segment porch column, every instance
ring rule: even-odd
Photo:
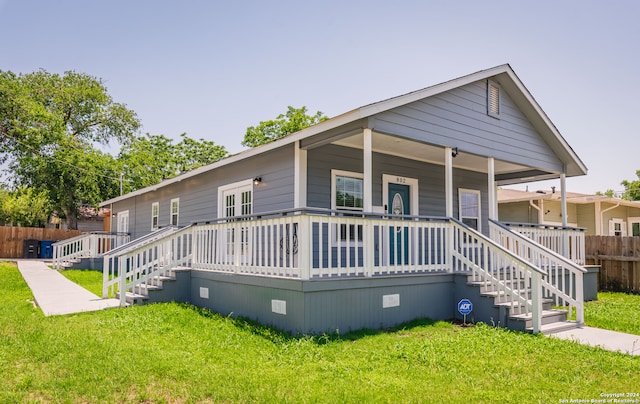
[[[363,193],[363,208],[365,213],[371,213],[373,209],[373,200],[372,183],[373,179],[372,168],[372,130],[366,127],[363,131]],[[365,276],[369,277],[373,276],[374,268],[374,230],[370,220],[365,220],[363,227],[364,251],[364,258]]]
[[[562,211],[561,209],[562,217],[562,225],[563,227],[567,227],[567,214],[566,191],[566,174],[562,173],[560,177],[561,199],[561,205]]]
[[[489,220],[498,220],[498,213],[497,192],[495,180],[495,162],[493,157],[488,158],[488,194],[489,216]]]
[[[363,132],[363,171],[364,179],[363,188],[364,204],[363,208],[365,213],[371,213],[373,209],[372,196],[372,130],[369,128],[365,128]]]
[[[562,226],[566,228],[568,223],[567,218],[567,214],[566,191],[566,174],[563,172],[560,177],[561,197],[562,219]],[[570,259],[570,254],[569,235],[567,231],[563,231],[563,256]]]
[[[446,205],[445,216],[448,217],[453,217],[453,166],[452,147],[445,147],[445,201]]]
[[[300,141],[296,141],[294,148],[294,208],[304,208],[307,204],[307,150],[301,149],[300,146]]]

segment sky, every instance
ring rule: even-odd
[[[113,98],[136,112],[142,123],[141,133],[163,134],[177,139],[182,132],[193,138],[210,140],[234,153],[239,152],[246,128],[285,112],[288,106],[306,106],[312,114],[319,110],[331,117],[364,105],[390,98],[508,62],[589,171],[587,176],[567,178],[567,191],[589,193],[624,190],[621,180],[634,180],[640,167],[640,1],[538,0],[532,2],[510,1],[376,1],[325,0],[312,2],[297,1],[111,0],[0,0],[0,69],[25,74],[42,68],[54,74],[72,70],[101,78]],[[514,187],[535,190],[560,185],[557,180]]]

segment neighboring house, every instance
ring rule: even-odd
[[[640,236],[640,201],[630,201],[599,195],[591,195],[566,192],[567,225],[585,229],[586,235],[616,236]],[[543,190],[531,192],[509,189],[498,189],[499,221],[513,223],[527,223],[554,226],[563,226],[561,193],[554,190]]]
[[[97,232],[105,230],[105,226],[110,225],[104,222],[106,217],[106,222],[110,221],[108,209],[102,208],[98,209],[86,206],[81,206],[79,209],[79,216],[77,220],[77,229],[86,232]],[[49,221],[49,228],[67,229],[65,220],[59,217],[55,211]]]
[[[553,295],[556,304],[576,307],[581,323],[583,270],[584,257],[562,258],[499,224],[496,191],[499,185],[584,175],[588,171],[508,64],[503,65],[420,90],[358,108],[263,146],[254,148],[146,188],[101,203],[112,212],[112,229],[131,234],[132,241],[104,254],[105,296],[111,291],[126,291],[130,299],[186,301],[225,314],[244,316],[295,333],[319,333],[385,327],[424,316],[436,319],[462,318],[456,304],[464,297],[473,300],[472,319],[538,332],[549,321],[550,301],[542,299]],[[175,277],[178,281],[157,291],[163,275]],[[545,268],[527,260],[534,255],[547,258]],[[65,264],[63,244],[54,265]],[[561,267],[569,281],[557,285]],[[518,255],[527,247],[526,258]]]

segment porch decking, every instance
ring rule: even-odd
[[[226,297],[225,308],[235,294],[270,294],[271,312],[263,315],[282,315],[282,306],[292,309],[292,302],[305,302],[305,308],[322,304],[320,300],[311,301],[304,293],[306,282],[313,282],[315,289],[328,291],[349,303],[349,290],[384,289],[375,299],[382,298],[382,309],[400,306],[401,293],[394,293],[393,289],[404,290],[410,295],[432,294],[440,299],[416,298],[414,305],[443,303],[452,307],[450,300],[470,284],[491,301],[488,305],[511,318],[520,317],[526,321],[524,327],[536,332],[543,330],[549,302],[575,310],[578,324],[583,322],[582,276],[584,269],[570,260],[495,222],[491,222],[492,239],[453,219],[386,215],[353,215],[318,209],[304,209],[211,221],[167,232],[165,237],[149,237],[145,242],[123,246],[119,253],[104,256],[104,297],[118,293],[124,306],[128,292],[141,296],[158,287],[158,280],[171,277],[175,268],[191,268],[190,299],[207,305],[202,296]],[[302,295],[287,299],[287,292],[279,299],[271,290],[303,291]],[[428,285],[420,289],[411,288],[408,278],[413,276],[413,283]],[[318,281],[343,281],[338,288],[335,283],[317,284]],[[495,315],[488,313],[489,318],[475,318],[489,323]],[[443,315],[456,313],[448,308],[439,312]],[[226,289],[218,289],[220,282],[227,282]],[[394,280],[405,277],[402,287]],[[239,287],[241,283],[254,285],[250,288]],[[496,313],[495,318],[507,318]]]

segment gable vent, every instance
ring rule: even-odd
[[[500,86],[490,81],[488,82],[487,97],[487,111],[489,115],[496,117],[500,114]]]

